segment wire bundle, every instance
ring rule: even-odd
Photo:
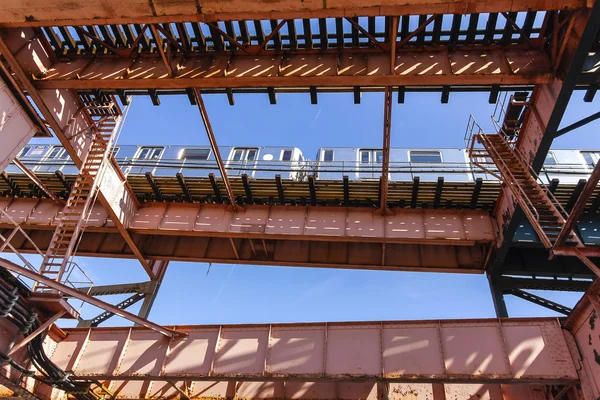
[[[90,400],[98,398],[90,390],[90,384],[86,382],[78,382],[71,379],[68,374],[51,361],[46,354],[43,347],[43,334],[39,334],[27,344],[27,349],[31,362],[43,377],[38,376],[32,371],[22,366],[6,354],[0,351],[0,364],[8,363],[24,375],[33,378],[51,386],[72,394],[80,400]],[[19,293],[19,288],[11,285],[3,279],[0,283],[0,317],[4,317],[19,329],[23,336],[27,337],[41,326],[38,316]]]

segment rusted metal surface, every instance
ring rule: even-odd
[[[42,6],[35,1],[7,0],[3,6],[4,11],[0,19],[0,26],[92,25],[101,21],[106,24],[178,21],[220,21],[254,19],[270,20],[275,19],[288,19],[292,16],[304,18],[322,18],[359,16],[400,15],[420,13],[457,14],[532,10],[536,11],[580,8],[586,4],[583,0],[571,0],[558,2],[552,0],[494,1],[490,0],[478,1],[473,0],[457,2],[448,0],[438,1],[379,1],[375,0],[365,1],[354,0],[350,1],[334,0],[325,2],[312,0],[299,2],[289,0],[274,2],[265,0],[257,1],[239,0],[224,2],[218,0],[202,1],[201,4],[194,0],[187,0],[176,2],[159,2],[148,0],[130,0],[122,1],[112,0],[76,1],[70,2],[68,7],[58,0],[47,1]]]

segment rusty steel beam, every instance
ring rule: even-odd
[[[194,97],[200,113],[211,147],[212,151],[215,156],[220,173],[228,195],[231,207],[235,210],[237,209],[235,198],[227,174],[212,128],[202,96],[198,88],[193,88]]]
[[[163,63],[159,53],[144,55],[133,61],[105,55],[96,55],[93,60],[86,57],[78,57],[66,62],[58,61],[44,74],[37,75],[34,84],[37,89],[72,89],[85,90],[104,89],[111,90],[126,89],[130,90],[208,88],[279,88],[338,87],[428,86],[503,85],[528,85],[549,83],[552,79],[552,68],[544,51],[519,44],[503,48],[493,47],[461,49],[446,51],[442,49],[426,49],[420,50],[398,49],[390,66],[390,52],[382,52],[378,49],[351,49],[341,52],[337,49],[301,52],[284,55],[265,52],[250,57],[228,52],[209,56],[201,54],[172,54],[171,61],[173,65],[178,65],[177,76],[173,78]]]
[[[576,224],[589,199],[595,190],[600,180],[600,163],[597,163],[582,191],[579,195],[574,205],[570,211],[567,219],[560,233],[553,246],[555,248],[561,247],[576,227]]]
[[[0,27],[50,26],[108,24],[132,24],[178,22],[203,22],[249,20],[269,20],[299,18],[341,18],[359,16],[382,16],[428,14],[457,14],[555,10],[566,9],[571,10],[584,7],[587,3],[582,0],[567,0],[558,2],[554,0],[464,0],[460,2],[449,0],[395,0],[345,1],[337,0],[324,2],[318,1],[302,1],[285,0],[276,2],[237,0],[225,2],[217,0],[202,1],[200,8],[198,1],[190,0],[175,2],[158,2],[150,0],[77,0],[70,2],[68,8],[59,0],[47,1],[42,5],[30,0],[8,0],[3,3],[3,12],[0,16]]]
[[[380,182],[380,199],[378,212],[383,215],[389,214],[388,203],[389,164],[390,158],[391,134],[392,102],[392,91],[390,87],[386,87],[384,93],[384,112],[383,123],[382,170],[382,174]]]
[[[56,203],[60,205],[64,205],[65,203],[63,200],[56,197],[54,193],[50,190],[47,187],[35,174],[35,173],[22,163],[19,159],[15,157],[12,162],[36,185],[52,200]]]
[[[488,212],[469,210],[392,209],[393,214],[384,216],[374,215],[372,210],[347,207],[297,207],[249,205],[243,212],[236,212],[226,205],[178,203],[151,203],[137,211],[127,230],[146,259],[246,264],[392,270],[410,270],[471,273],[481,273],[490,247],[496,238],[491,219]],[[46,248],[60,208],[48,199],[0,199],[0,204],[30,235],[40,248]],[[133,254],[124,244],[105,210],[98,204],[92,210],[90,220],[78,248],[78,254],[88,256],[132,258]],[[20,252],[29,252],[28,244],[18,236],[12,243]],[[0,216],[0,228],[8,234],[12,225]],[[252,241],[264,244],[265,252],[254,252]],[[230,239],[235,239],[235,252],[232,247]]]
[[[252,382],[318,382],[322,384],[357,382],[418,383],[503,383],[568,384],[580,381],[559,321],[549,318],[512,320],[495,319],[329,323],[319,323],[204,326],[177,326],[178,332],[187,334],[187,340],[169,339],[145,329],[118,328],[66,329],[67,338],[57,344],[51,359],[58,367],[72,372],[72,378],[119,381],[119,395],[125,398],[144,398],[146,393],[138,381],[169,382],[193,381],[197,391],[221,381],[235,380],[240,384]],[[209,397],[284,398],[283,394],[266,396],[262,385],[256,385],[253,393],[235,395],[224,386],[216,385]],[[311,398],[322,398],[315,393],[311,392]]]
[[[94,297],[85,294],[74,288],[70,287],[48,278],[36,272],[26,268],[18,266],[10,261],[0,258],[0,267],[1,267],[32,280],[43,284],[48,287],[73,298],[75,298],[102,309],[114,313],[114,314],[166,336],[171,337],[181,336],[182,333],[161,326],[144,319]]]

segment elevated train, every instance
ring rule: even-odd
[[[298,147],[266,146],[222,146],[220,151],[229,175],[233,177],[244,174],[257,179],[273,178],[277,174],[286,179],[301,181],[312,175],[321,180],[341,180],[344,175],[353,181],[379,179],[383,154],[381,148],[323,147],[319,149],[314,160],[304,158],[302,151]],[[180,171],[187,177],[207,177],[209,173],[219,174],[213,151],[207,146],[191,146],[175,145],[165,146],[117,145],[112,151],[125,175],[142,175],[149,172],[156,176],[173,176]],[[417,176],[423,181],[435,181],[442,175],[447,182],[471,182],[479,178],[486,180],[497,180],[494,176],[484,172],[470,162],[467,149],[421,149],[391,148],[390,153],[390,181],[410,181]],[[558,178],[561,183],[576,183],[581,179],[586,179],[600,158],[600,151],[566,150],[556,149],[548,154],[540,178],[546,183]],[[77,174],[77,169],[62,146],[46,144],[27,144],[17,157],[36,173],[52,173],[59,169],[66,175]],[[7,173],[21,173],[15,165],[6,168]]]

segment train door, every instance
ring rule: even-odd
[[[341,173],[339,172],[340,168],[336,168],[335,163],[335,153],[334,149],[323,149],[323,148],[319,150],[317,158],[317,172],[316,176],[318,179],[322,179],[326,180],[331,179],[341,179],[342,175],[344,175],[343,161],[337,165],[341,168]]]
[[[378,179],[381,175],[382,166],[383,158],[383,150],[365,149],[361,149],[358,154],[359,158],[358,162],[358,166],[356,176],[357,179]]]
[[[133,166],[128,169],[127,174],[144,174],[147,172],[155,173],[155,170],[162,156],[165,147],[152,147],[144,146],[139,148],[137,153],[133,158],[132,162]]]
[[[58,170],[62,171],[65,166],[70,162],[70,158],[67,152],[63,146],[53,146],[46,156],[43,160],[41,164],[34,172],[54,172]]]
[[[258,148],[254,147],[250,148],[245,148],[237,147],[232,149],[227,164],[229,174],[234,175],[241,175],[245,174],[254,177],[258,155]]]

